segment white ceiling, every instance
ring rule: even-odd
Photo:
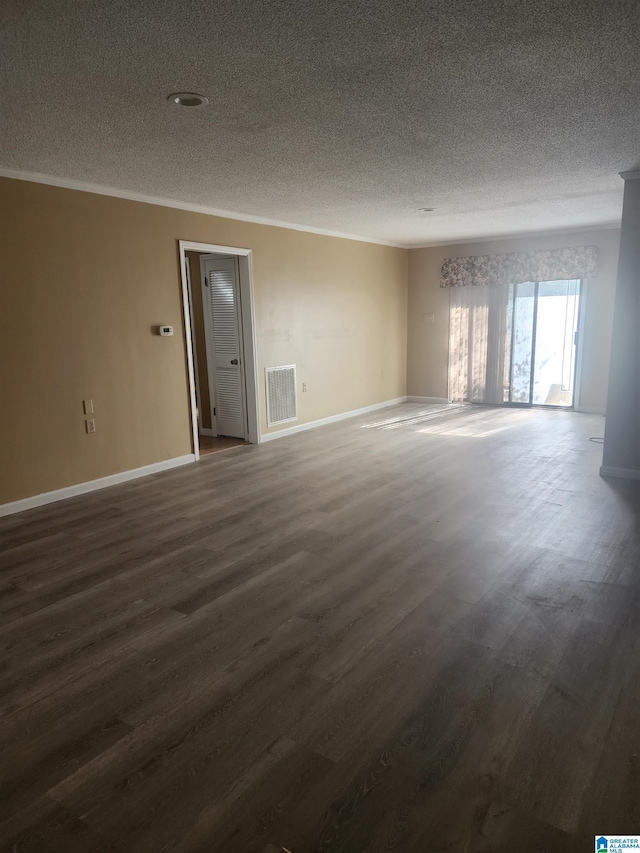
[[[621,214],[622,181],[616,173],[640,166],[640,4],[635,0],[268,0],[144,0],[6,0],[2,5],[0,167],[90,182],[180,201],[407,245],[618,222]],[[210,107],[190,110],[169,105],[165,97],[173,91],[197,91],[211,99]],[[434,214],[417,213],[420,206],[436,207]]]

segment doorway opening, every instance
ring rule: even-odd
[[[196,457],[247,443],[259,442],[256,366],[250,250],[207,244],[179,241],[182,284],[193,444]]]

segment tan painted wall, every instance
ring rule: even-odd
[[[307,382],[308,393],[299,395],[299,424],[405,395],[406,388],[407,251],[387,247],[227,219],[28,182],[0,179],[0,233],[1,237],[0,372],[0,504],[192,452],[177,240],[183,239],[252,249],[262,432],[267,431],[264,398],[264,366],[297,363],[299,383]],[[97,433],[85,435],[82,399],[94,399]],[[173,324],[176,335],[161,339],[152,330],[159,323]]]
[[[587,410],[604,411],[606,404],[608,373],[620,232],[616,230],[549,235],[541,237],[479,242],[421,249],[409,250],[408,351],[407,394],[412,396],[447,397],[449,290],[440,288],[440,271],[444,257],[459,257],[480,254],[489,254],[583,245],[597,245],[599,249],[599,276],[589,281],[586,296],[580,407]],[[435,314],[435,323],[428,323],[423,320],[423,314]]]
[[[187,252],[191,279],[193,316],[193,323],[195,335],[194,348],[197,355],[197,385],[199,397],[198,404],[201,415],[201,426],[211,430],[211,410],[206,353],[206,340],[203,309],[202,288],[200,284],[200,253],[192,252]]]

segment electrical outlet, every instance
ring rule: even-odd
[[[91,434],[96,432],[95,420],[93,418],[91,419],[86,419],[85,422],[86,432],[87,434]]]
[[[93,401],[91,400],[84,400],[83,403],[83,408],[84,414],[91,414],[94,412]]]
[[[430,322],[431,323],[435,322],[435,315],[433,314],[424,314],[422,319],[426,322]]]
[[[303,382],[302,385],[302,391],[305,392],[307,391],[307,386],[306,382]]]

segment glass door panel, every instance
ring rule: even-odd
[[[538,283],[538,287],[534,354],[534,377],[532,403],[538,405],[569,407],[573,405],[575,370],[575,356],[578,322],[579,286],[580,282],[576,280],[559,280]]]
[[[526,405],[531,403],[531,396],[533,369],[533,356],[535,329],[536,284],[531,282],[514,285],[513,298],[513,305],[511,315],[511,343],[510,354],[509,403]]]
[[[543,282],[529,282],[513,286],[510,301],[508,335],[510,339],[509,373],[505,381],[505,403],[513,405],[538,405],[568,407],[573,405],[580,290],[580,280],[558,280]]]

